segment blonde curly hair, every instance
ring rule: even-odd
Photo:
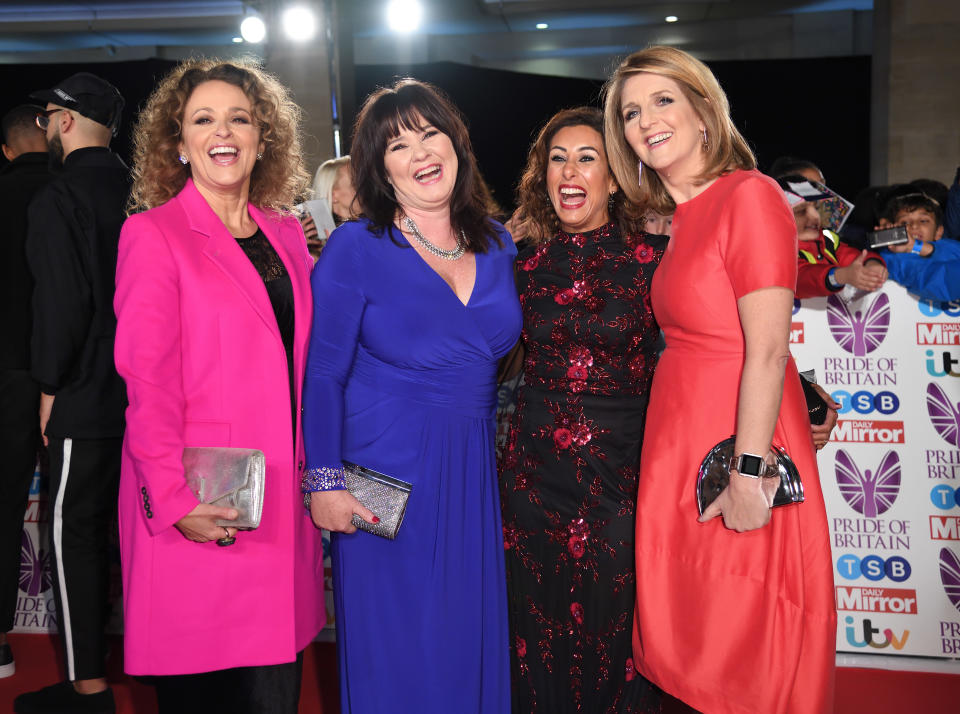
[[[225,61],[214,59],[187,59],[161,80],[138,117],[133,136],[133,185],[128,204],[128,213],[150,209],[166,202],[181,190],[191,174],[190,166],[181,164],[178,159],[184,109],[191,94],[202,83],[215,80],[223,81],[242,89],[251,102],[254,120],[260,128],[264,155],[254,166],[250,181],[249,202],[261,208],[286,213],[308,193],[310,180],[302,155],[300,131],[301,109],[292,100],[288,91],[274,76],[264,71],[255,59],[248,58]]]

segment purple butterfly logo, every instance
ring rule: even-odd
[[[874,518],[886,512],[893,504],[898,496],[901,479],[901,469],[898,455],[892,449],[883,456],[877,469],[873,472],[865,469],[862,473],[847,452],[840,448],[836,455],[836,480],[842,496],[853,509],[868,518]]]
[[[874,350],[883,342],[888,330],[890,319],[889,299],[886,294],[881,294],[872,301],[867,299],[865,310],[855,309],[851,312],[850,306],[835,295],[830,295],[827,300],[827,318],[829,329],[840,347],[856,356],[863,356]]]
[[[946,594],[951,603],[960,611],[960,560],[952,550],[945,547],[941,549],[939,556],[940,576]]]
[[[33,540],[25,530],[22,535],[20,572],[19,579],[19,588],[30,596],[36,596],[50,588],[52,584],[50,570],[50,553],[39,548],[35,551]]]
[[[942,388],[937,383],[928,383],[926,402],[929,417],[933,426],[940,436],[949,443],[956,447],[960,447],[960,401],[955,405],[951,402]]]

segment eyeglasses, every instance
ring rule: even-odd
[[[48,109],[37,113],[35,117],[36,125],[42,130],[46,131],[49,125],[51,116],[56,113],[65,110],[62,108],[56,108],[52,109]]]

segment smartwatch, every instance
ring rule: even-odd
[[[767,466],[764,457],[755,454],[743,453],[732,457],[729,468],[736,471],[740,474],[752,478],[759,478],[767,473]]]

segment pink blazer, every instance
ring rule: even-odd
[[[325,624],[321,536],[302,505],[299,481],[304,456],[299,417],[299,403],[312,313],[309,274],[312,265],[298,221],[249,207],[249,211],[279,255],[291,277],[295,308],[294,376],[298,420],[294,445],[286,354],[264,283],[237,243],[190,180],[181,192],[165,204],[127,219],[120,237],[115,305],[118,321],[115,352],[117,369],[126,382],[128,397],[119,502],[125,633],[125,670],[132,674],[179,674],[292,661]],[[185,484],[181,459],[184,446],[226,446],[262,449],[266,458],[266,484],[261,526],[253,532],[239,532],[235,546],[191,543],[172,525],[198,503]]]

